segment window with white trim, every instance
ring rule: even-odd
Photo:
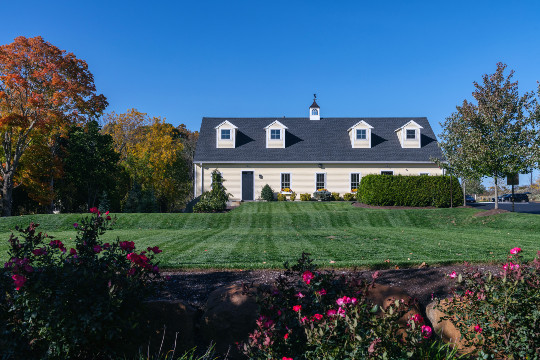
[[[427,173],[419,173],[420,176],[428,176],[431,174]]]
[[[365,129],[357,129],[356,132],[356,139],[359,140],[366,140],[367,138],[367,130]]]
[[[279,140],[281,137],[281,130],[279,129],[271,129],[270,132],[270,139],[275,140]]]
[[[281,190],[284,191],[284,189],[290,189],[291,187],[291,174],[289,173],[281,173]]]
[[[407,129],[406,132],[406,139],[408,140],[412,140],[416,139],[416,130],[414,129]]]
[[[394,171],[381,171],[381,175],[394,175]]]
[[[358,189],[358,188],[360,184],[360,173],[351,173],[350,176],[350,186],[351,190],[353,190]]]
[[[231,138],[231,130],[229,129],[222,129],[221,132],[221,139],[224,140],[230,140]]]
[[[327,188],[326,187],[326,174],[324,173],[317,173],[316,176],[316,190],[323,189]]]

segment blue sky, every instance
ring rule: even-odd
[[[482,74],[495,72],[495,63],[502,61],[515,70],[521,91],[535,90],[540,74],[540,1],[320,1],[100,1],[45,1],[1,2],[0,44],[10,43],[17,36],[42,36],[48,41],[85,59],[95,77],[96,86],[109,100],[109,111],[123,112],[131,107],[155,116],[162,116],[175,125],[185,123],[191,130],[198,130],[202,116],[240,117],[245,116],[307,116],[313,93],[317,93],[322,117],[403,116],[428,116],[436,133],[441,131],[439,124],[466,98],[470,99],[474,80],[480,80]]]

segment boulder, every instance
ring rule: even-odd
[[[255,329],[256,321],[258,316],[259,310],[256,300],[256,287],[245,288],[239,284],[234,284],[217,289],[210,294],[207,302],[206,309],[202,317],[200,324],[200,332],[206,342],[214,342],[217,351],[223,353],[229,353],[229,357],[238,355],[235,343],[247,340],[249,333]]]
[[[148,313],[146,315],[152,334],[149,341],[151,353],[157,353],[161,347],[161,355],[168,351],[176,348],[177,351],[189,350],[195,346],[195,324],[197,320],[197,311],[194,307],[185,304],[180,301],[160,300],[147,302]]]
[[[396,301],[394,300],[404,300],[405,302],[409,302],[413,299],[406,291],[398,287],[393,287],[379,284],[375,284],[374,287],[369,290],[366,297],[370,301],[374,304],[379,305],[382,309],[386,309]],[[420,314],[420,310],[416,304],[407,313],[399,319],[398,323],[404,327],[407,323],[408,319],[416,314]]]
[[[448,301],[443,299],[440,303],[440,309],[436,308],[437,301],[431,302],[426,308],[426,315],[432,324],[434,332],[441,337],[444,342],[450,344],[454,347],[457,347],[458,353],[465,354],[473,352],[476,348],[472,347],[468,347],[465,345],[465,341],[462,337],[460,332],[454,324],[449,320],[441,320],[442,317],[446,316],[446,310],[448,307]],[[471,326],[471,331],[474,331]]]

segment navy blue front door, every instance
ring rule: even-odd
[[[242,174],[242,200],[254,200],[254,172],[252,171],[243,171]]]

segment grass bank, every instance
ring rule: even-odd
[[[284,261],[293,261],[304,251],[309,252],[319,264],[340,267],[369,266],[411,266],[425,262],[432,265],[464,262],[491,262],[505,259],[508,249],[518,246],[525,250],[525,256],[532,259],[534,253],[540,249],[540,216],[528,214],[506,213],[488,217],[475,217],[476,209],[379,210],[356,208],[345,202],[277,202],[271,203],[256,202],[244,204],[231,212],[220,214],[117,214],[118,220],[113,230],[105,234],[104,240],[135,240],[138,248],[158,245],[164,250],[161,257],[162,266],[172,268],[281,268]],[[58,214],[0,218],[0,259],[6,260],[7,240],[16,225],[26,226],[32,221],[42,224],[39,229],[71,245],[75,235],[73,226],[84,214]]]

